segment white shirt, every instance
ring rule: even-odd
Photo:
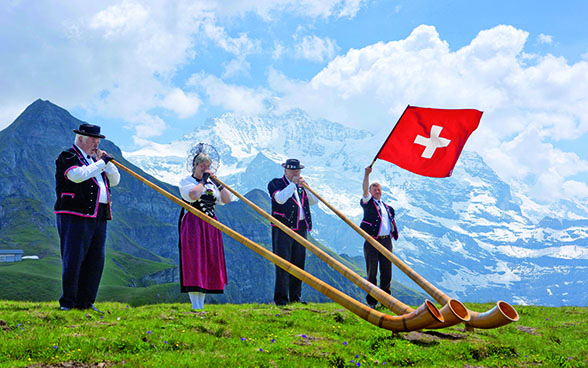
[[[109,180],[111,188],[118,185],[120,181],[120,174],[115,165],[110,162],[106,165],[103,160],[94,161],[92,157],[87,155],[80,147],[76,145],[79,151],[83,154],[87,165],[75,167],[66,172],[68,179],[75,183],[80,183],[91,178],[95,178],[100,188],[99,203],[108,204],[108,198],[106,185],[100,173],[105,172]]]
[[[189,196],[190,191],[200,183],[200,182],[190,175],[182,179],[179,184],[180,193],[183,199],[190,203],[196,202]],[[217,204],[223,205],[221,198],[220,192],[216,186],[208,180],[204,187],[202,194],[203,195],[207,193],[212,194],[215,198]]]
[[[379,231],[378,236],[390,235],[391,231],[391,227],[388,212],[385,207],[383,201],[374,199],[374,203],[378,206],[381,218],[381,223]],[[362,199],[363,203],[366,203],[373,197],[369,194],[368,197],[363,197]]]
[[[287,187],[280,191],[274,194],[274,198],[278,204],[284,204],[290,197],[294,196],[295,201],[298,205],[299,209],[299,221],[305,218],[304,212],[298,193],[297,186],[287,178],[285,179],[290,183]],[[309,204],[310,205],[315,205],[318,203],[318,199],[310,192],[306,192]]]

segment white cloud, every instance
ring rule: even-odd
[[[575,175],[588,172],[588,162],[571,153],[563,152],[550,142],[578,138],[588,133],[588,62],[582,61],[569,65],[565,59],[549,55],[529,57],[523,50],[529,34],[510,26],[499,26],[480,32],[470,44],[456,51],[451,51],[447,42],[441,40],[435,28],[430,26],[419,26],[404,40],[374,44],[361,49],[351,49],[344,55],[338,56],[309,81],[295,81],[276,71],[271,72],[268,81],[280,98],[279,109],[284,110],[296,107],[305,109],[315,116],[387,134],[407,105],[447,108],[475,108],[485,111],[480,127],[472,136],[467,148],[477,150],[503,178],[510,182],[521,180],[536,191],[536,197],[549,201],[564,198],[572,193],[578,196],[585,192],[585,188],[572,179]]]
[[[552,44],[553,40],[552,41],[552,36],[541,33],[541,34],[538,35],[537,39],[539,43],[544,44]]]
[[[586,183],[573,180],[568,180],[562,184],[562,188],[564,192],[564,197],[571,200],[581,200],[579,201],[585,200],[588,196],[588,186]]]
[[[363,0],[323,0],[319,1],[315,0],[236,0],[232,1],[222,1],[218,2],[218,9],[220,14],[244,14],[250,11],[254,11],[264,19],[269,20],[283,13],[289,13],[313,18],[317,17],[326,18],[332,17],[339,18],[354,18],[363,5],[367,1]]]
[[[97,13],[90,21],[89,27],[95,29],[102,29],[106,38],[121,36],[134,31],[140,31],[145,25],[148,19],[149,13],[147,9],[137,2],[125,0],[121,3],[116,5],[112,5]]]
[[[250,69],[250,63],[242,56],[233,59],[225,66],[225,70],[223,74],[223,78],[226,78],[239,75],[247,75]]]
[[[193,115],[197,112],[199,107],[202,103],[199,97],[195,94],[187,94],[179,88],[174,88],[165,96],[161,104],[161,106],[169,110],[173,111],[181,118],[185,118],[189,117]]]
[[[321,62],[332,59],[339,49],[335,41],[329,38],[321,38],[314,35],[304,36],[300,42],[295,47],[296,56],[302,58],[312,61]]]
[[[273,60],[277,60],[281,58],[285,51],[285,46],[281,43],[277,41],[274,41],[274,48],[272,52],[272,58]]]
[[[281,18],[289,14],[295,14],[308,18],[353,18],[363,4],[364,0],[270,0],[204,1],[180,0],[172,2],[161,0],[99,0],[91,2],[72,3],[64,0],[38,0],[32,5],[26,2],[13,0],[3,6],[0,18],[3,25],[0,40],[3,46],[2,54],[11,56],[0,59],[0,71],[3,88],[0,92],[0,113],[5,112],[4,118],[0,117],[0,130],[16,117],[10,115],[15,106],[24,107],[38,98],[48,99],[68,109],[82,108],[103,117],[127,121],[131,127],[137,116],[150,115],[158,107],[168,108],[180,117],[190,115],[193,110],[181,108],[168,99],[162,103],[161,96],[174,89],[174,78],[181,69],[199,57],[202,48],[218,48],[236,57],[230,61],[220,61],[225,66],[223,77],[247,75],[250,65],[247,56],[261,52],[261,43],[244,32],[228,30],[222,24],[233,25],[231,18],[254,13],[268,20],[271,14]],[[322,51],[317,49],[314,57],[329,55],[329,40]],[[276,46],[273,56],[279,58],[284,52],[283,47]],[[195,103],[195,96],[188,96]]]
[[[253,115],[265,112],[266,100],[271,97],[268,91],[227,84],[220,79],[212,75],[196,74],[189,79],[188,85],[203,89],[205,94],[208,96],[209,103],[216,106],[220,106],[229,111],[239,114],[248,114]]]
[[[260,47],[259,41],[249,39],[246,34],[242,33],[240,36],[235,38],[228,35],[223,27],[218,26],[213,18],[207,18],[202,25],[203,32],[220,47],[227,52],[236,55],[247,55],[259,51]]]
[[[134,127],[137,122],[153,122],[156,127],[147,134],[151,136],[162,129],[161,119],[149,111],[162,106],[183,117],[194,112],[181,106],[184,102],[178,101],[179,94],[169,96],[162,103],[161,96],[174,89],[170,80],[180,66],[194,58],[193,37],[198,30],[197,20],[206,17],[205,5],[180,4],[176,6],[162,1],[141,2],[125,0],[118,2],[93,2],[74,4],[69,2],[35,1],[35,13],[28,10],[29,3],[23,3],[14,9],[14,19],[8,32],[2,31],[0,39],[4,46],[3,53],[13,54],[13,60],[9,62],[10,68],[4,69],[7,61],[1,61],[3,89],[0,93],[1,104],[27,105],[38,98],[48,99],[68,109],[83,108],[102,117],[109,117],[127,122],[129,127]],[[185,95],[187,99],[195,102],[195,96]],[[141,131],[147,131],[143,125]]]
[[[135,138],[136,141],[139,141],[159,136],[167,127],[165,123],[162,119],[157,116],[153,116],[148,114],[141,114],[131,119],[133,126],[136,131]]]

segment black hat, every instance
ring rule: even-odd
[[[99,126],[85,123],[80,125],[79,129],[74,129],[73,131],[77,134],[93,137],[100,138],[105,138],[105,136],[100,134],[100,128]]]
[[[305,165],[301,165],[299,160],[295,159],[287,159],[285,163],[282,163],[282,167],[283,167],[286,169],[296,170],[303,169]]]

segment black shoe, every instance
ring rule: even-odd
[[[104,312],[99,310],[99,309],[96,308],[94,304],[92,304],[90,308],[91,309],[95,312],[99,313],[100,314],[105,314]]]

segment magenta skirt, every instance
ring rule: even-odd
[[[216,294],[223,293],[224,289],[227,284],[227,276],[222,235],[221,231],[189,212],[185,212],[180,224],[180,283],[182,292],[189,292],[193,291]]]

